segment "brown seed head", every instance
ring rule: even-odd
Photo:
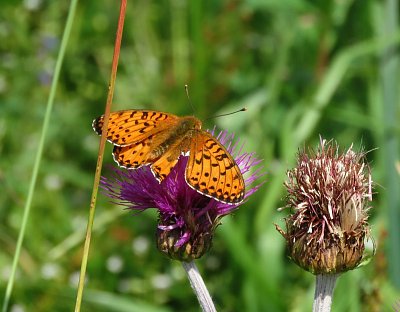
[[[286,232],[277,227],[278,231],[286,238],[290,256],[299,266],[315,274],[326,273],[338,273],[355,268],[361,262],[364,252],[364,238],[369,235],[367,220],[368,202],[372,200],[371,183],[371,177],[369,168],[364,162],[364,153],[356,153],[351,148],[339,155],[337,143],[333,142],[327,142],[321,139],[320,147],[317,152],[311,151],[308,154],[304,151],[299,152],[296,168],[288,171],[285,185],[288,191],[287,206],[294,211],[286,220]]]

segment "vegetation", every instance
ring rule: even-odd
[[[205,128],[217,127],[235,133],[245,144],[245,151],[256,151],[265,164],[268,179],[261,189],[231,217],[225,218],[216,233],[212,250],[196,262],[211,293],[219,311],[311,311],[315,279],[288,259],[283,238],[275,229],[274,223],[282,224],[286,213],[276,211],[283,205],[285,172],[293,167],[297,150],[305,146],[315,147],[320,138],[335,139],[344,150],[354,143],[355,149],[370,151],[367,155],[375,183],[373,207],[370,211],[370,225],[378,247],[376,255],[369,264],[340,277],[334,294],[333,311],[387,311],[400,297],[400,239],[399,54],[398,1],[392,0],[292,1],[288,0],[158,1],[135,0],[128,3],[113,109],[142,108],[161,110],[183,116],[193,114],[183,87],[188,83],[196,117],[200,119],[246,107],[247,112],[205,121]],[[119,8],[118,1],[92,1],[79,3],[61,72],[30,215],[11,301],[12,310],[19,307],[24,311],[71,311],[74,305],[99,139],[91,128],[91,121],[104,111]],[[0,216],[0,290],[4,295],[19,232],[52,77],[68,10],[68,2],[28,0],[21,2],[5,0],[0,11]],[[115,205],[99,194],[82,311],[198,311],[199,307],[180,264],[161,255],[155,246],[156,213],[147,211],[141,214],[134,214]],[[105,163],[114,166],[109,143],[105,155]],[[107,175],[111,171],[105,166],[103,173]]]

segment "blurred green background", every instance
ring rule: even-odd
[[[345,150],[353,143],[356,150],[367,149],[376,192],[370,214],[370,224],[378,247],[376,255],[368,265],[339,277],[334,297],[333,311],[393,311],[392,305],[400,299],[399,100],[399,52],[398,1],[368,0],[307,1],[303,0],[189,1],[180,0],[158,1],[136,0],[128,3],[113,109],[139,108],[156,109],[180,115],[192,114],[183,86],[188,83],[196,116],[202,119],[247,106],[248,112],[204,122],[207,129],[216,125],[233,133],[245,141],[247,151],[255,151],[263,159],[267,173],[267,183],[233,215],[225,218],[216,233],[212,250],[197,262],[219,311],[311,311],[315,278],[289,261],[285,252],[285,242],[272,223],[282,224],[286,212],[276,212],[283,204],[285,171],[293,166],[298,148],[317,145],[320,135],[327,139],[334,138]],[[91,127],[92,120],[104,111],[120,2],[90,0],[79,3],[61,74],[33,203],[12,297],[10,311],[73,311],[99,139]],[[0,16],[0,303],[4,297],[39,139],[54,66],[68,10],[69,2],[37,0],[1,0]],[[156,250],[154,239],[157,215],[153,210],[136,216],[112,204],[105,196],[99,195],[87,275],[88,282],[84,292],[83,311],[200,311],[180,263],[168,260]],[[112,164],[111,145],[107,144],[105,164]]]

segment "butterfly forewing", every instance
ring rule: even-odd
[[[123,111],[118,111],[110,114],[107,132],[107,140],[115,145],[124,146],[139,142],[146,139],[150,136],[163,131],[176,124],[179,119],[176,115],[156,111],[144,110],[127,110]],[[101,135],[104,121],[104,114],[93,121],[93,128],[97,134]]]
[[[223,202],[232,204],[241,202],[244,198],[245,186],[242,174],[234,159],[220,142],[210,134],[201,130],[193,131],[193,134],[190,150],[190,155],[186,170],[186,180],[189,185],[199,192],[210,197],[214,198]]]

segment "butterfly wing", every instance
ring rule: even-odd
[[[124,110],[111,113],[109,119],[107,134],[107,140],[115,145],[121,146],[125,146],[140,142],[144,140],[150,136],[160,132],[178,123],[179,117],[172,114],[162,112],[147,110]],[[104,122],[104,114],[94,120],[92,124],[94,130],[97,134],[101,135]]]
[[[144,165],[151,163],[149,157],[151,153],[151,136],[149,140],[149,138],[145,140],[141,141],[137,143],[125,146],[121,146],[115,145],[113,151],[113,159],[117,162],[119,166],[129,169],[136,169]]]
[[[192,188],[205,195],[225,203],[233,204],[241,202],[244,198],[245,188],[244,180],[240,170],[234,159],[222,144],[208,132],[201,130],[194,130],[190,147],[190,154],[186,170],[186,181]]]
[[[178,161],[180,155],[182,150],[181,149],[180,145],[175,145],[170,148],[158,159],[151,165],[151,169],[156,179],[160,182],[167,177],[167,176],[171,171]]]

